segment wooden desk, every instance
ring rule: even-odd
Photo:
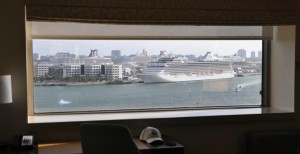
[[[81,142],[62,142],[58,143],[54,143],[42,144],[38,144],[38,153],[41,154],[82,154]]]
[[[38,148],[36,147],[32,149],[26,149],[18,148],[14,148],[11,146],[7,146],[0,149],[0,154],[38,154]]]
[[[43,144],[39,144],[38,147],[38,153],[41,154],[80,154],[82,153],[81,142],[77,141],[79,142],[67,142],[57,143]],[[135,138],[134,141],[139,150],[143,153],[141,154],[184,154],[184,147],[178,143],[174,146],[160,145],[154,146],[143,142]]]

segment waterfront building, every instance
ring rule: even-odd
[[[107,79],[114,80],[118,80],[122,79],[123,75],[122,74],[123,70],[122,72],[122,65],[105,65],[105,74],[107,78]]]
[[[63,76],[64,78],[69,77],[80,76],[81,73],[80,68],[81,70],[81,65],[77,64],[66,64],[65,66],[64,64],[63,71]]]
[[[92,65],[88,64],[86,65],[81,65],[81,75],[92,77],[95,77],[100,75],[101,73],[101,65]],[[85,71],[82,71],[82,67],[83,69]],[[85,73],[82,73],[83,72]]]
[[[123,76],[127,76],[131,75],[131,68],[129,67],[123,67]]]
[[[54,65],[50,67],[49,66],[49,70],[48,74],[50,78],[51,77],[54,79],[58,80],[62,78],[63,78],[63,65]]]
[[[36,73],[35,77],[41,77],[45,75],[47,73],[49,73],[49,67],[52,66],[61,66],[62,72],[61,74],[63,78],[70,77],[81,76],[97,76],[101,74],[101,66],[109,65],[113,65],[111,58],[99,57],[98,54],[98,50],[91,50],[89,56],[78,58],[77,59],[75,54],[73,54],[61,52],[56,53],[54,56],[43,56],[43,61],[41,58],[41,62],[45,62],[43,63],[34,65],[34,70]],[[105,70],[103,70],[103,73],[105,73]],[[46,60],[47,64],[45,64]]]
[[[36,64],[36,77],[43,77],[47,74],[49,73],[49,67],[54,66],[51,64],[47,64],[39,63],[41,64]]]
[[[98,57],[85,57],[79,58],[63,57],[52,57],[50,61],[50,63],[55,64],[63,64],[67,65],[72,64],[79,64],[77,65],[84,64],[113,64],[113,63],[110,58]]]

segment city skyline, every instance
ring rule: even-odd
[[[147,51],[149,55],[158,55],[160,51],[167,51],[167,53],[186,55],[193,54],[197,56],[202,55],[209,51],[215,54],[219,54],[220,56],[224,56],[236,54],[239,49],[245,49],[247,52],[247,57],[250,57],[252,51],[259,52],[257,51],[262,51],[262,40],[63,40],[33,39],[33,53],[39,53],[41,56],[54,55],[59,52],[65,52],[78,55],[88,55],[91,50],[97,49],[100,56],[110,56],[112,50],[121,50],[121,55],[129,55],[133,54],[142,53],[143,49]]]

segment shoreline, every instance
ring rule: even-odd
[[[132,80],[128,81],[112,81],[90,82],[46,82],[38,83],[34,83],[34,86],[81,86],[92,85],[96,85],[113,84],[130,84],[139,83],[143,83],[143,81],[137,80]],[[246,73],[248,74],[244,74],[241,76],[236,76],[233,78],[237,78],[251,76],[261,75],[261,73]]]
[[[126,84],[139,83],[143,83],[140,81],[116,81],[118,82],[114,81],[103,81],[99,82],[46,82],[38,83],[34,83],[34,86],[81,86],[92,85],[96,85],[113,84]]]
[[[244,77],[251,76],[262,75],[262,73],[244,73],[242,74],[234,76],[237,77]]]

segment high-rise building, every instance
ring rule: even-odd
[[[262,51],[258,51],[258,59],[260,59],[261,61],[262,57]]]
[[[237,53],[238,56],[242,58],[246,58],[246,50],[244,49],[239,49]]]
[[[256,58],[255,53],[255,51],[252,51],[251,54],[251,58]]]
[[[33,60],[40,60],[40,58],[39,53],[33,53]]]
[[[116,59],[121,57],[121,50],[111,50],[111,57],[112,59]]]
[[[142,54],[146,56],[148,56],[148,54],[146,50],[144,48]]]
[[[50,56],[40,56],[40,60],[46,62],[50,61]]]
[[[71,54],[66,52],[57,52],[55,56],[58,57],[71,57]]]

